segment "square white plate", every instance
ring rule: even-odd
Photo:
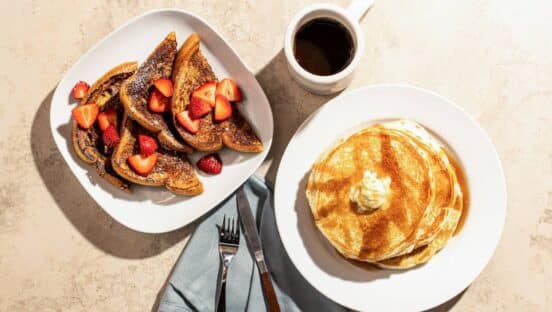
[[[143,232],[158,233],[171,231],[190,223],[214,207],[234,191],[260,166],[271,146],[273,131],[273,119],[271,109],[265,94],[254,76],[241,59],[217,31],[198,16],[182,10],[172,9],[164,9],[149,12],[132,20],[110,34],[87,52],[73,65],[59,83],[52,99],[50,115],[51,130],[57,146],[70,168],[84,188],[106,212],[119,222],[132,229]],[[171,30],[176,32],[179,47],[192,32],[196,32],[202,40],[201,49],[219,78],[231,77],[237,81],[244,96],[244,101],[236,105],[255,130],[264,145],[264,151],[256,154],[246,154],[224,149],[220,154],[224,164],[222,174],[215,176],[198,175],[206,190],[200,196],[188,197],[175,195],[161,187],[148,187],[133,185],[133,194],[128,194],[112,186],[100,177],[93,168],[81,162],[72,149],[70,125],[71,110],[76,104],[70,97],[72,87],[78,80],[84,80],[91,84],[105,72],[116,65],[128,61],[143,61]],[[196,153],[190,157],[194,165],[200,154]]]

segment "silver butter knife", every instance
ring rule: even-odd
[[[271,312],[279,312],[280,308],[276,296],[268,268],[265,261],[260,239],[257,229],[255,220],[252,213],[243,185],[237,190],[237,205],[246,240],[249,247],[254,256],[255,261],[259,270],[264,297],[267,306],[267,310]]]

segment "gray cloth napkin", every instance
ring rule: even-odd
[[[216,224],[221,224],[224,214],[237,217],[236,197],[233,195],[228,198],[208,215],[204,216],[180,257],[169,280],[158,310],[164,312],[183,311],[214,311],[216,286],[219,269],[218,238]],[[244,184],[248,199],[259,226],[266,260],[272,274],[274,285],[282,311],[346,311],[345,309],[325,297],[309,285],[293,265],[283,247],[277,230],[274,217],[272,191],[261,178],[253,176]],[[229,267],[226,289],[226,311],[266,311],[257,268],[253,262],[242,231],[239,250]]]

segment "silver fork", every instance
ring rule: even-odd
[[[219,275],[219,281],[216,294],[216,301],[217,311],[225,311],[225,297],[226,279],[228,268],[234,256],[237,252],[239,247],[240,230],[236,218],[232,217],[227,219],[225,214],[224,216],[222,225],[218,226],[219,232],[219,252],[221,263],[221,267]]]

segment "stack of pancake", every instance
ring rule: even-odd
[[[308,182],[306,194],[316,225],[332,245],[346,258],[371,263],[383,268],[406,269],[426,262],[443,247],[455,232],[465,209],[465,190],[461,171],[444,147],[420,125],[412,121],[399,120],[368,127],[339,142],[323,154],[313,166]]]

